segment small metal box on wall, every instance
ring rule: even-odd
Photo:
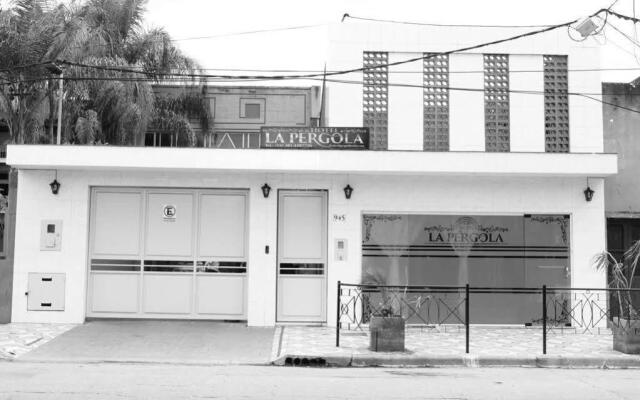
[[[29,273],[27,298],[27,310],[32,311],[64,311],[65,303],[65,273]]]
[[[61,251],[62,225],[62,220],[42,220],[41,223],[41,228],[40,251]]]

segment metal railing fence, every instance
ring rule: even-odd
[[[366,330],[372,315],[400,315],[408,326],[464,325],[465,335],[465,352],[470,353],[470,326],[491,297],[521,305],[511,316],[517,315],[523,327],[540,326],[542,331],[542,353],[547,354],[547,337],[550,332],[569,328],[581,333],[589,333],[604,327],[620,329],[639,329],[631,320],[640,319],[640,289],[587,288],[537,287],[496,287],[442,286],[353,284],[337,282],[336,332],[336,346],[340,347],[340,331]],[[494,317],[499,314],[502,310],[494,310]],[[504,304],[507,310],[512,304]]]

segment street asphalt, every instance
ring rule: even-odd
[[[5,399],[189,399],[423,399],[563,399],[596,400],[638,399],[640,370],[596,370],[515,368],[511,369],[491,368],[472,369],[408,368],[315,368],[260,366],[210,366],[120,363],[74,364],[11,362],[0,362],[0,398]]]

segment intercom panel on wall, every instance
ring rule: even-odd
[[[41,251],[60,251],[61,247],[62,229],[62,220],[42,220],[41,223],[41,234],[40,247]]]

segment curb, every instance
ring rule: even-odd
[[[204,360],[200,361],[178,360],[172,359],[162,360],[140,359],[108,359],[88,358],[84,359],[80,358],[74,359],[55,358],[47,359],[43,358],[39,359],[31,359],[16,358],[12,359],[0,359],[0,362],[8,362],[26,364],[118,364],[141,365],[164,365],[187,366],[269,366],[273,364],[267,360],[263,361],[238,361],[228,360],[206,361]]]
[[[375,355],[365,354],[356,354],[324,356],[320,355],[286,354],[272,361],[271,365],[282,366],[309,367],[427,367],[440,368],[455,367],[478,368],[504,367],[586,369],[640,369],[640,357],[594,357],[536,356],[488,356],[468,355],[458,356],[436,355],[401,355],[384,353]]]

